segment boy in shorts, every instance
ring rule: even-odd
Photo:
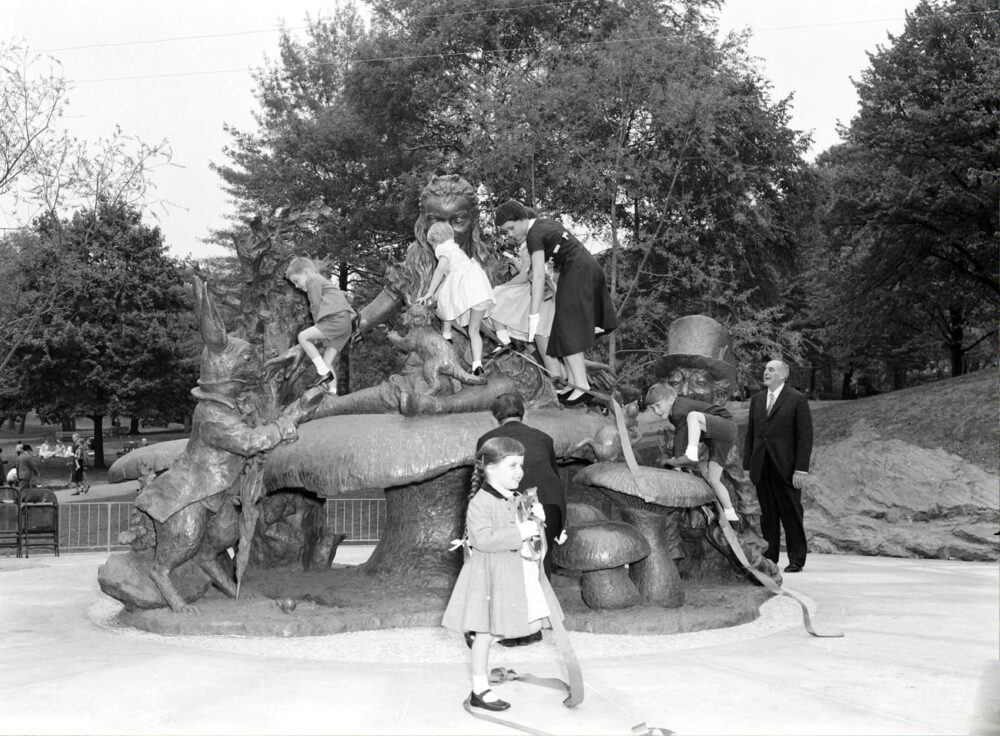
[[[727,520],[731,522],[738,522],[739,518],[733,506],[727,489],[720,479],[730,452],[736,442],[736,423],[731,414],[723,407],[706,402],[679,396],[674,388],[664,383],[658,383],[649,389],[646,398],[647,405],[658,417],[667,419],[675,427],[674,456],[666,461],[667,465],[679,468],[698,464],[698,442],[703,439],[709,451],[708,472],[707,479],[714,492]]]
[[[320,379],[312,386],[324,386],[329,393],[337,394],[336,376],[333,367],[336,357],[351,336],[355,311],[349,304],[345,293],[320,274],[314,263],[309,258],[295,257],[288,265],[285,276],[297,288],[306,292],[314,325],[298,333],[297,338],[298,342],[317,370]],[[325,342],[325,351],[321,357],[315,342]]]

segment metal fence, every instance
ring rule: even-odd
[[[118,540],[120,532],[127,531],[134,504],[130,502],[85,502],[59,505],[60,552],[69,552],[126,550],[129,546],[119,544]]]
[[[60,552],[109,551],[127,550],[129,546],[118,544],[119,534],[128,530],[130,517],[134,509],[134,504],[130,502],[84,502],[59,505]],[[325,505],[327,527],[335,532],[346,534],[344,544],[370,544],[378,542],[385,524],[386,506],[384,499],[328,499]]]

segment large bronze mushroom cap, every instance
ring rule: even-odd
[[[564,544],[556,546],[553,555],[555,564],[566,569],[587,572],[621,567],[635,562],[649,555],[650,547],[644,537],[631,525],[621,521],[600,520],[583,523],[567,529],[567,539]]]
[[[116,460],[109,469],[107,479],[109,483],[117,483],[138,478],[150,471],[157,473],[169,469],[182,454],[187,444],[187,438],[169,441],[159,442],[132,450]]]
[[[577,483],[617,492],[657,506],[669,508],[695,508],[712,502],[716,499],[709,485],[701,478],[690,473],[647,466],[638,466],[634,475],[625,463],[597,463],[584,468],[573,478]]]
[[[553,562],[560,567],[581,572],[580,587],[581,598],[588,607],[598,609],[613,609],[633,606],[641,601],[641,594],[629,577],[625,566],[641,560],[650,554],[650,545],[638,530],[626,522],[602,520],[584,523],[567,529],[567,541],[554,549]]]

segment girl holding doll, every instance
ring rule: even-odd
[[[477,452],[466,519],[465,558],[442,621],[442,626],[460,632],[474,632],[471,645],[472,689],[469,699],[470,706],[492,711],[506,710],[511,704],[498,698],[489,687],[488,674],[489,648],[494,639],[509,639],[533,634],[549,623],[550,610],[542,586],[541,560],[544,554],[543,532],[544,512],[540,503],[531,500],[530,493],[519,495],[516,490],[523,477],[524,445],[508,437],[495,437],[486,441]]]

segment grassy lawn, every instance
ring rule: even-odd
[[[36,452],[36,456],[41,473],[41,484],[56,489],[68,486],[72,468],[72,458],[41,458],[37,456],[38,447],[48,438],[51,444],[54,436],[62,436],[64,433],[59,425],[43,425],[33,413],[28,415],[23,434],[19,432],[19,426],[11,430],[6,423],[0,426],[0,447],[4,451],[0,456],[6,463],[5,468],[8,473],[16,460],[15,446],[19,443],[30,443]],[[104,460],[108,467],[119,457],[126,444],[146,439],[149,444],[188,437],[181,424],[173,424],[166,427],[143,427],[139,435],[125,435],[115,438],[104,438]],[[107,468],[96,467],[92,457],[91,466],[88,470],[88,479],[91,484],[106,483]],[[76,431],[85,436],[93,434],[93,423],[88,419],[78,419]],[[127,426],[127,418],[123,418],[123,426]]]

